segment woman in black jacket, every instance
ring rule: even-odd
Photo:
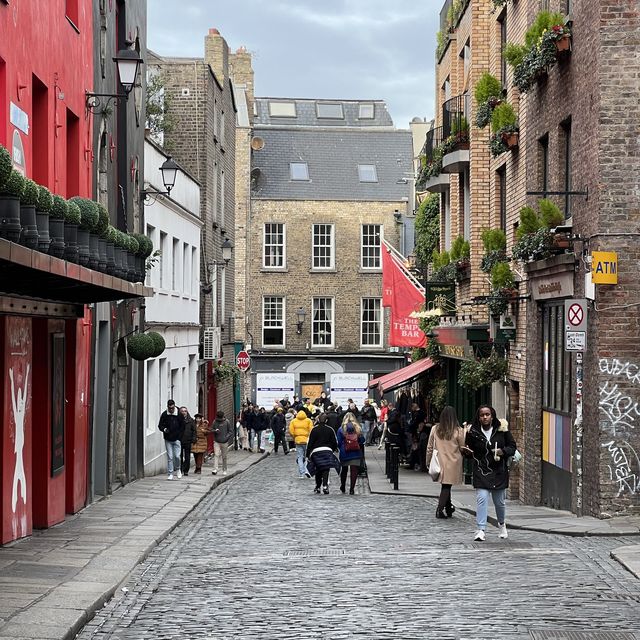
[[[322,490],[324,494],[329,494],[328,480],[330,469],[334,467],[339,474],[340,470],[340,463],[333,453],[338,450],[338,445],[335,432],[327,423],[327,419],[326,414],[320,414],[317,425],[311,430],[307,444],[307,456],[309,459],[308,468],[315,469],[315,479],[316,483],[314,492],[319,494],[322,486]]]
[[[184,476],[188,476],[190,468],[191,449],[197,438],[195,422],[193,418],[190,416],[187,407],[180,407],[180,419],[183,426],[183,431],[180,439],[181,441],[181,471]]]
[[[484,541],[487,520],[489,496],[491,496],[495,507],[499,530],[499,537],[505,540],[508,536],[505,520],[506,514],[505,498],[509,480],[508,458],[514,455],[516,450],[516,443],[508,428],[507,420],[498,420],[494,407],[483,405],[478,408],[470,430],[466,436],[466,450],[473,458],[473,485],[476,490],[477,506],[476,518],[477,528],[474,537],[474,541]]]

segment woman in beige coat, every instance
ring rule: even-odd
[[[440,421],[432,427],[429,437],[427,448],[427,458],[426,463],[428,467],[435,449],[438,453],[438,459],[441,469],[439,480],[441,484],[441,491],[435,518],[446,518],[451,517],[455,509],[451,502],[451,489],[453,484],[462,484],[462,451],[465,447],[465,434],[463,428],[459,426],[455,409],[450,406],[445,406],[440,415]]]

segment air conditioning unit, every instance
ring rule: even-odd
[[[203,360],[216,360],[219,358],[221,342],[221,331],[219,327],[210,327],[204,330],[203,355]]]

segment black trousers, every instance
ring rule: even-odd
[[[181,449],[180,458],[181,456],[181,470],[183,474],[188,474],[190,468],[191,456],[191,444],[182,444]]]
[[[284,431],[282,432],[274,432],[274,452],[277,453],[280,442],[282,445],[283,452],[286,454],[288,453],[288,446],[286,440],[286,435]]]
[[[443,511],[447,506],[451,507],[451,492],[452,484],[442,484],[438,504],[438,510]]]
[[[328,482],[330,469],[325,469],[327,470],[317,471],[315,475],[316,488],[320,488],[320,486],[328,486]]]
[[[342,465],[340,476],[341,480],[341,487],[344,488],[346,487],[347,474],[350,473],[350,490],[354,489],[356,484],[360,468],[359,466],[355,465]]]

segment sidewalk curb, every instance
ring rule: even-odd
[[[624,546],[613,549],[610,553],[610,557],[619,563],[624,568],[637,578],[640,579],[640,545],[631,545],[627,546]],[[638,559],[635,560],[625,559],[621,556],[631,553],[638,553]],[[635,551],[636,547],[638,551]]]
[[[60,640],[73,640],[81,630],[96,614],[116,593],[122,584],[124,584],[133,570],[148,557],[153,550],[165,539],[191,514],[207,495],[224,483],[241,474],[268,457],[270,453],[266,452],[251,461],[246,468],[233,471],[229,475],[218,477],[214,480],[209,489],[203,492],[199,500],[185,513],[147,546],[132,564],[126,575],[113,586],[100,594],[96,598],[72,624],[67,632],[62,636]],[[55,592],[54,588],[51,593]]]

